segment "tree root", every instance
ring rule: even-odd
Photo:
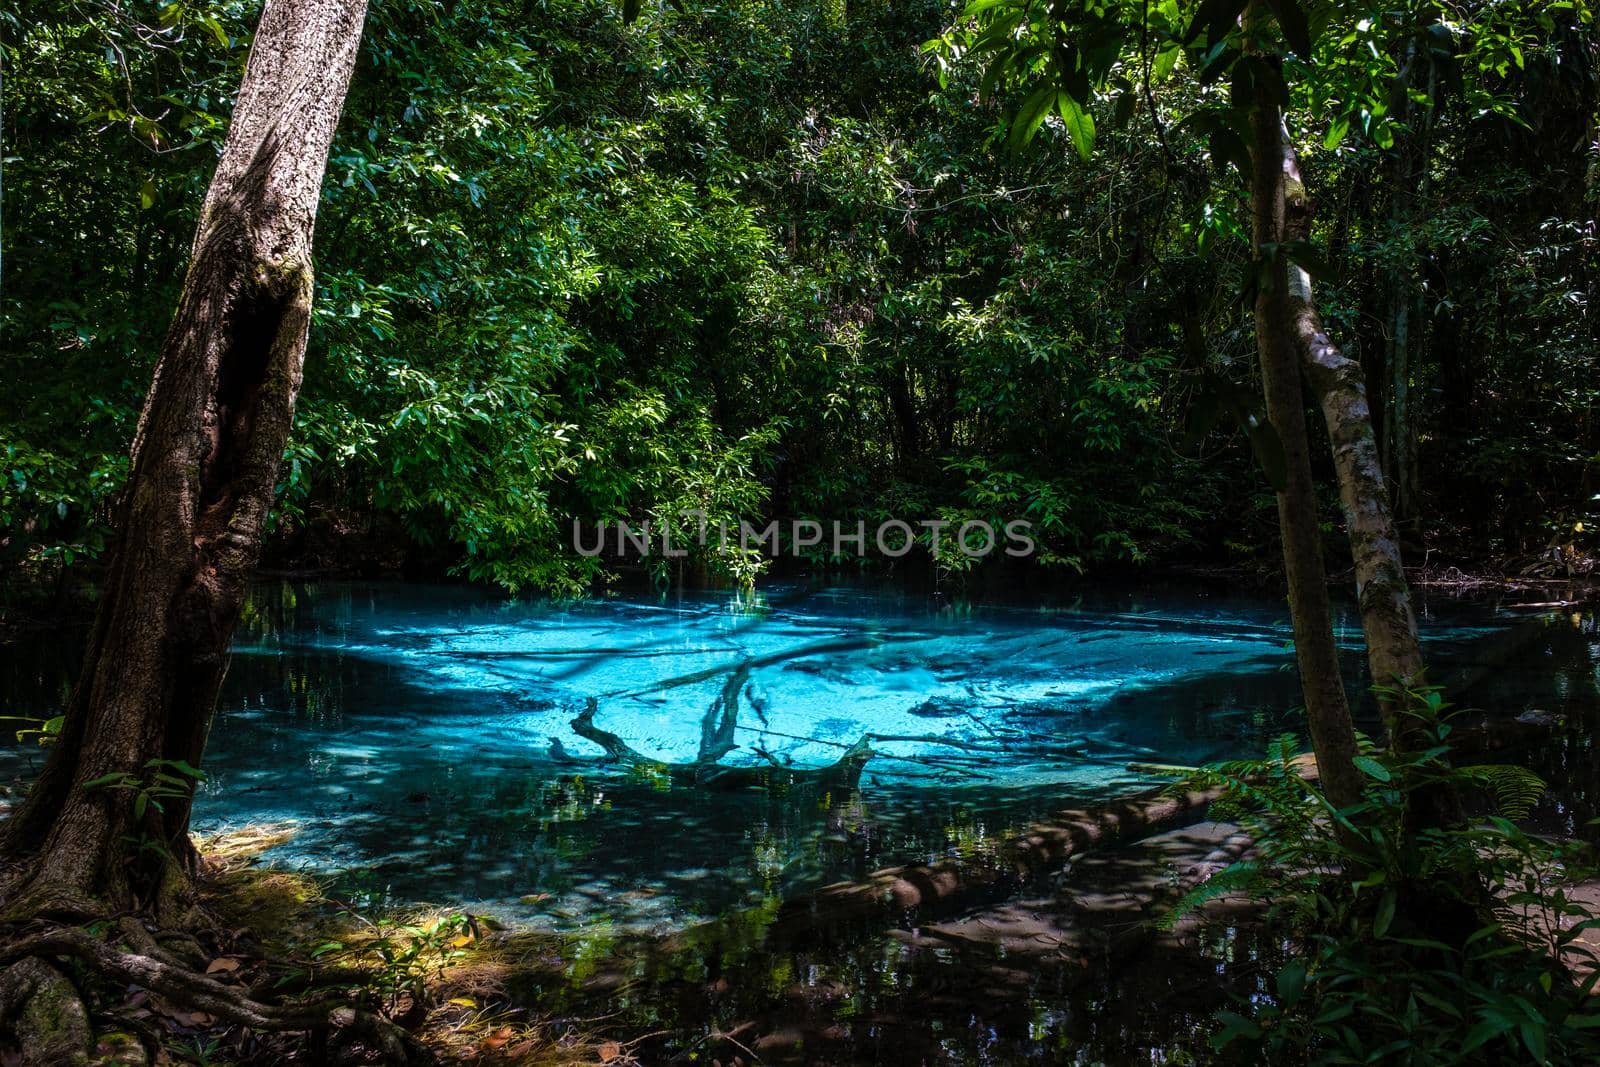
[[[39,957],[19,958],[0,973],[0,1028],[13,1034],[23,1053],[23,1062],[31,1064],[60,1064],[74,1066],[90,1063],[93,1035],[86,1008],[74,985],[61,971]]]
[[[125,951],[77,927],[53,927],[17,940],[0,951],[0,964],[11,965],[0,976],[0,1024],[9,1024],[27,1049],[43,1048],[40,1040],[53,1041],[65,1051],[47,1058],[29,1058],[26,1062],[86,1063],[92,1039],[82,1001],[73,986],[48,960],[71,959],[106,978],[149,991],[198,1012],[263,1032],[310,1032],[335,1049],[347,1050],[357,1042],[372,1048],[386,1065],[421,1065],[435,1063],[434,1055],[415,1038],[382,1016],[356,1008],[341,996],[274,1004],[187,967],[137,922],[121,921],[115,927],[133,951]],[[80,1049],[81,1060],[71,1059],[70,1049]]]

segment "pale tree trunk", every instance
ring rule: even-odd
[[[1287,263],[1286,310],[1305,375],[1320,402],[1331,443],[1343,512],[1353,560],[1359,607],[1372,682],[1377,689],[1389,745],[1399,752],[1420,752],[1436,742],[1422,720],[1407,712],[1415,706],[1410,692],[1424,683],[1425,664],[1367,401],[1364,376],[1360,364],[1348,359],[1329,337],[1317,311],[1309,273],[1299,264]],[[1279,146],[1284,241],[1307,241],[1311,231],[1311,208],[1292,143],[1280,125]],[[1414,792],[1407,805],[1407,821],[1414,827],[1459,825],[1465,817],[1460,796],[1448,784],[1440,783]]]
[[[1323,411],[1339,485],[1343,515],[1352,552],[1359,607],[1373,685],[1389,689],[1417,686],[1423,681],[1424,662],[1368,404],[1364,376],[1360,364],[1347,358],[1329,337],[1317,311],[1309,275],[1300,265],[1289,263],[1287,306],[1299,359]],[[1285,240],[1307,241],[1311,227],[1311,209],[1292,144],[1283,136],[1280,162],[1285,200]],[[1382,698],[1392,742],[1400,742],[1405,731],[1396,720],[1397,700]]]
[[[266,0],[218,167],[202,208],[184,286],[135,435],[121,527],[83,667],[60,738],[40,780],[6,830],[5,851],[24,858],[24,881],[10,892],[10,912],[89,914],[138,908],[161,912],[175,905],[192,849],[187,839],[189,796],[157,797],[163,809],[137,803],[140,789],[90,784],[114,776],[141,788],[154,783],[157,771],[185,780],[168,761],[200,762],[248,576],[256,560],[299,388],[312,300],[312,237],[322,178],[360,43],[366,0]]]
[[[1315,490],[1310,464],[1300,363],[1287,300],[1287,265],[1281,256],[1272,256],[1273,273],[1257,289],[1254,314],[1267,417],[1281,444],[1285,470],[1284,485],[1277,495],[1282,547],[1297,660],[1311,738],[1323,789],[1336,806],[1356,804],[1362,797],[1362,778],[1354,763],[1356,740],[1339,664],[1321,549]],[[1252,115],[1252,241],[1260,257],[1264,246],[1280,245],[1284,239],[1283,119],[1279,105],[1269,88],[1259,87]]]

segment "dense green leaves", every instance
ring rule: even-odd
[[[318,299],[297,430],[287,455],[272,553],[312,562],[353,552],[520,585],[577,589],[601,568],[571,551],[571,521],[666,519],[685,507],[723,518],[1029,518],[1045,561],[1073,569],[1185,552],[1261,554],[1281,452],[1250,403],[1252,344],[1240,300],[1266,259],[1283,254],[1319,279],[1327,319],[1371,367],[1383,364],[1393,278],[1413,279],[1417,345],[1408,378],[1420,460],[1450,501],[1492,493],[1496,507],[1463,506],[1446,530],[1484,548],[1511,551],[1593,531],[1591,400],[1592,195],[1576,152],[1593,109],[1592,28],[1580,6],[1284,3],[1268,4],[1259,44],[1284,59],[1243,58],[1242,3],[979,1],[956,21],[942,3],[777,6],[478,0],[448,7],[412,2],[376,6],[325,188],[318,235]],[[170,311],[258,6],[241,2],[90,7],[46,0],[8,35],[0,481],[0,564],[13,571],[75,563],[102,550],[140,402]],[[1323,220],[1313,245],[1251,251],[1240,196],[1250,166],[1241,108],[1260,85],[1287,99]],[[1394,159],[1424,150],[1429,161],[1412,215],[1396,219]],[[747,577],[756,560],[702,553],[690,567]]]

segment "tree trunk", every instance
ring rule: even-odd
[[[1289,313],[1287,264],[1281,255],[1268,257],[1272,273],[1258,285],[1254,313],[1267,416],[1281,444],[1285,470],[1284,485],[1277,495],[1282,547],[1296,651],[1308,725],[1323,787],[1330,799],[1342,808],[1360,801],[1363,783],[1354,762],[1356,743],[1333,634],[1307,436],[1299,355]],[[1266,85],[1259,86],[1252,115],[1252,239],[1259,257],[1267,255],[1262,246],[1279,246],[1285,240],[1285,140],[1281,107]]]
[[[1391,259],[1386,288],[1388,412],[1381,425],[1381,457],[1391,493],[1395,522],[1408,523],[1417,517],[1419,488],[1416,405],[1410,385],[1418,355],[1425,351],[1426,318],[1423,311],[1419,249],[1413,246],[1419,202],[1425,199],[1432,146],[1437,78],[1429,51],[1410,41],[1391,95],[1397,99],[1401,120],[1389,166]],[[1426,102],[1418,102],[1410,93],[1425,85]]]
[[[366,0],[266,0],[217,171],[202,208],[185,282],[136,431],[121,526],[83,666],[60,739],[30,797],[6,828],[5,850],[26,858],[24,881],[9,894],[11,912],[98,914],[137,907],[162,912],[174,904],[193,853],[187,835],[192,785],[186,768],[200,764],[246,582],[256,559],[298,393],[312,301],[312,236],[323,173],[360,42]]]
[[[1300,266],[1289,262],[1286,301],[1298,355],[1321,406],[1331,442],[1342,506],[1353,558],[1359,606],[1372,683],[1377,688],[1389,745],[1399,752],[1419,752],[1435,744],[1436,737],[1423,721],[1407,712],[1413,706],[1408,692],[1424,683],[1424,661],[1366,397],[1363,371],[1330,340],[1314,304],[1310,275]],[[1311,233],[1311,206],[1298,169],[1297,156],[1287,136],[1280,137],[1286,241],[1305,241]],[[1415,791],[1408,801],[1407,820],[1413,828],[1459,825],[1465,818],[1461,797],[1449,784],[1440,783]]]
[[[1321,406],[1331,443],[1342,507],[1353,558],[1359,606],[1373,685],[1390,688],[1421,684],[1424,668],[1416,622],[1403,570],[1401,553],[1367,401],[1364,376],[1360,365],[1346,357],[1328,336],[1315,306],[1309,274],[1297,264],[1289,263],[1286,302],[1299,359]],[[1281,168],[1285,178],[1285,240],[1307,241],[1311,228],[1311,210],[1293,147],[1286,137],[1281,139]],[[1393,743],[1401,743],[1405,728],[1396,718],[1398,707],[1394,699],[1381,699]]]

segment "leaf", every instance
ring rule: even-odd
[[[123,773],[119,772],[98,777],[83,783],[82,788],[86,790],[90,790],[103,787],[121,781],[124,777]]]
[[[1223,1030],[1210,1038],[1213,1048],[1220,1050],[1238,1037],[1242,1036],[1251,1039],[1260,1037],[1262,1032],[1259,1026],[1252,1020],[1232,1011],[1218,1011],[1215,1016],[1216,1020],[1222,1024]]]
[[[1287,462],[1281,440],[1271,423],[1252,415],[1245,427],[1254,453],[1271,487],[1277,492],[1283,492],[1287,482]]]
[[[1091,157],[1095,136],[1095,126],[1091,115],[1074,97],[1064,91],[1058,93],[1057,106],[1069,132],[1080,159],[1087,161]]]
[[[1387,932],[1394,918],[1397,902],[1397,894],[1394,889],[1390,888],[1381,897],[1373,925],[1373,937],[1382,938]]]
[[[1158,52],[1153,65],[1151,79],[1157,82],[1164,81],[1175,69],[1181,52],[1180,48],[1173,46],[1162,47]]]
[[[622,16],[624,25],[630,25],[637,20],[641,12],[642,4],[642,0],[623,0]]]
[[[236,957],[225,956],[214,959],[207,967],[205,973],[209,975],[221,973],[231,973],[237,971],[241,965],[241,961]]]
[[[1135,91],[1130,88],[1122,92],[1118,97],[1114,106],[1113,119],[1114,125],[1119,128],[1125,127],[1133,117],[1137,106],[1137,97]]]
[[[1458,1051],[1459,1055],[1470,1052],[1480,1047],[1509,1029],[1509,1022],[1499,1018],[1481,1020],[1468,1031]]]
[[[1280,971],[1277,977],[1277,986],[1279,997],[1286,1006],[1293,1006],[1299,999],[1304,989],[1307,973],[1305,963],[1300,960],[1290,960]]]
[[[1230,31],[1247,5],[1248,0],[1203,0],[1182,39],[1184,44],[1190,44],[1198,38],[1203,29],[1206,33],[1208,42],[1215,43]]]
[[[621,1045],[613,1040],[602,1043],[597,1051],[600,1062],[609,1063],[621,1057],[622,1053]]]
[[[156,204],[157,191],[153,179],[147,179],[140,191],[140,204],[142,210],[149,210]]]
[[[206,776],[204,772],[183,760],[168,760],[165,764],[180,773],[198,781],[204,780]]]
[[[1337,147],[1344,139],[1348,133],[1350,124],[1348,117],[1341,117],[1332,122],[1324,139],[1324,147],[1331,150]]]
[[[1530,1021],[1520,1023],[1518,1030],[1524,1044],[1532,1056],[1535,1063],[1543,1064],[1547,1061],[1546,1050],[1546,1037],[1543,1025]]]
[[[1227,126],[1220,126],[1212,133],[1209,145],[1213,161],[1221,172],[1230,163],[1237,169],[1241,177],[1248,181],[1251,175],[1252,165],[1248,148],[1237,132]]]
[[[202,24],[211,34],[213,38],[221,48],[225,49],[229,48],[229,36],[218,20],[211,16],[206,16],[200,20]]]
[[[1372,778],[1385,783],[1392,781],[1392,775],[1384,765],[1371,757],[1365,756],[1357,756],[1352,761],[1356,767]]]
[[[1057,90],[1053,85],[1045,85],[1035,90],[1024,102],[1014,118],[1009,140],[1010,147],[1014,150],[1018,150],[1030,142],[1049,113],[1054,103]]]

